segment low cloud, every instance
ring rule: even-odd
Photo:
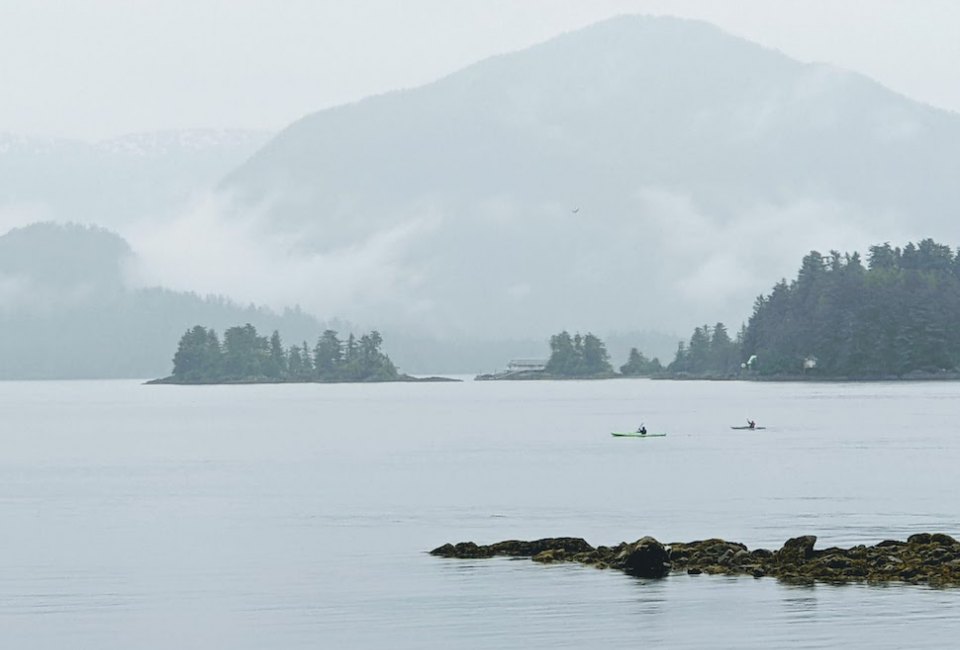
[[[472,209],[454,210],[439,203],[397,209],[388,219],[363,222],[363,215],[351,215],[350,239],[325,237],[323,252],[311,230],[282,230],[270,222],[269,209],[240,209],[224,195],[205,195],[174,219],[142,224],[124,233],[138,256],[128,273],[131,284],[221,295],[278,309],[298,305],[321,319],[337,318],[376,327],[409,326],[433,332],[539,334],[561,323],[595,328],[641,327],[683,332],[697,323],[723,321],[733,328],[748,318],[755,296],[769,292],[778,279],[795,277],[802,257],[811,250],[861,251],[880,241],[904,242],[911,233],[890,228],[894,215],[868,213],[861,207],[830,200],[808,199],[750,204],[736,211],[701,207],[691,196],[648,186],[637,192],[628,204],[574,214],[565,206],[522,206],[501,198]]]
[[[748,317],[753,298],[762,293],[768,293],[780,278],[794,279],[802,257],[813,249],[826,254],[832,249],[865,254],[868,247],[881,241],[903,241],[906,233],[876,232],[880,229],[861,208],[836,201],[805,199],[780,204],[758,203],[725,218],[702,211],[690,197],[647,187],[637,195],[645,221],[662,247],[658,254],[680,297],[701,320],[723,320],[729,324],[740,322]]]
[[[402,302],[419,283],[421,277],[410,250],[422,234],[437,227],[440,218],[429,212],[412,214],[395,226],[372,233],[340,247],[320,253],[314,252],[302,233],[279,232],[267,226],[267,209],[240,209],[224,195],[209,194],[195,201],[176,218],[154,223],[142,223],[125,234],[138,256],[128,271],[128,282],[133,286],[160,286],[203,294],[224,295],[243,303],[250,302],[278,309],[298,305],[321,318],[341,317],[362,322],[371,320],[383,305]]]
[[[82,282],[67,286],[39,282],[34,279],[18,275],[0,274],[0,314],[20,316],[26,315],[37,316],[49,316],[61,314],[67,309],[83,304],[91,296],[97,293],[97,288],[90,284]]]

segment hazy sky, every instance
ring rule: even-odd
[[[238,127],[276,130],[310,111],[391,89],[422,84],[486,56],[517,49],[619,13],[649,13],[701,18],[803,60],[826,61],[864,73],[901,92],[934,105],[960,111],[960,3],[949,0],[589,0],[127,0],[0,0],[0,131],[97,139],[135,131],[195,127]]]

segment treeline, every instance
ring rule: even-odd
[[[810,372],[833,376],[901,376],[913,372],[955,371],[960,360],[960,258],[950,247],[926,238],[917,245],[909,243],[902,249],[885,244],[870,247],[866,269],[858,254],[848,255],[833,251],[825,257],[814,251],[804,258],[797,279],[789,284],[783,281],[776,285],[770,295],[757,300],[744,337],[743,351],[756,356],[756,372],[767,374]]]
[[[187,331],[181,339],[173,359],[174,366],[171,381],[187,383],[249,382],[264,381],[286,382],[335,381],[351,382],[366,381],[391,381],[401,376],[387,355],[381,352],[382,337],[376,330],[357,338],[351,333],[346,341],[341,341],[334,330],[325,330],[311,349],[306,343],[285,348],[277,331],[270,337],[260,336],[254,326],[247,324],[225,330],[222,343],[215,331],[198,325]]]
[[[551,355],[544,370],[545,374],[558,377],[594,377],[611,376],[615,374],[611,365],[608,352],[603,341],[591,333],[582,336],[579,332],[572,336],[565,330],[550,338]],[[659,359],[649,360],[635,348],[631,348],[628,362],[620,368],[621,374],[629,376],[637,376],[654,374],[662,369]]]
[[[628,360],[624,365],[620,366],[620,373],[625,376],[647,376],[656,374],[662,372],[663,366],[657,357],[649,359],[636,348],[631,348],[629,353]]]
[[[712,326],[706,325],[696,327],[688,343],[680,342],[674,360],[667,368],[668,373],[681,374],[706,375],[718,377],[726,377],[737,374],[741,369],[741,355],[743,332],[739,333],[735,340],[731,340],[726,327],[721,321]]]
[[[913,373],[957,372],[960,359],[960,254],[928,238],[918,244],[908,243],[903,249],[885,244],[870,247],[866,267],[858,253],[849,254],[832,251],[826,256],[814,250],[803,258],[796,280],[778,282],[770,294],[757,298],[750,319],[733,342],[721,324],[696,328],[688,344],[682,344],[667,371],[679,373],[729,375],[743,371],[762,376],[778,375],[865,378],[900,377]]]

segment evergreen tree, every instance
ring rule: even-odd
[[[682,339],[678,344],[678,345],[674,360],[668,367],[668,371],[675,373],[683,373],[689,371],[689,358],[685,343]]]
[[[636,376],[644,374],[644,371],[648,362],[645,356],[634,347],[630,350],[627,362],[619,368],[622,375],[629,376]]]
[[[229,328],[224,334],[223,352],[223,364],[226,377],[233,379],[248,379],[266,376],[265,368],[270,355],[270,347],[267,339],[258,335],[254,326],[249,323],[243,326]]]
[[[349,365],[355,363],[357,358],[358,353],[357,344],[355,336],[351,333],[348,337],[345,347],[344,354],[344,365]]]
[[[279,333],[275,330],[270,338],[269,347],[269,359],[265,366],[265,376],[275,379],[287,376],[287,362],[281,339]]]
[[[660,361],[656,358],[649,360],[636,348],[631,348],[627,362],[620,367],[620,372],[625,376],[644,376],[654,374],[660,372],[662,368]]]
[[[739,366],[739,354],[736,345],[730,338],[726,328],[721,321],[714,325],[709,345],[708,366],[709,371],[720,375],[724,375],[736,372]]]
[[[562,377],[582,377],[600,375],[612,373],[612,368],[609,362],[609,355],[603,342],[597,337],[591,333],[584,335],[577,333],[572,337],[567,331],[563,331],[550,338],[551,356],[545,368],[547,374]]]
[[[301,349],[301,371],[299,377],[302,380],[310,380],[315,378],[314,365],[310,350],[306,341],[303,341]]]
[[[288,355],[288,374],[290,378],[297,379],[301,379],[304,375],[304,364],[300,346],[295,345],[290,348]]]
[[[337,371],[343,360],[343,354],[342,345],[337,336],[337,332],[327,329],[319,338],[314,350],[315,373],[319,379],[335,379]]]
[[[741,332],[737,342],[731,340],[726,327],[721,321],[712,327],[706,325],[695,328],[688,345],[680,340],[674,362],[668,367],[668,371],[674,373],[685,373],[715,377],[724,377],[739,373],[740,367],[740,341],[746,334]]]
[[[181,339],[173,359],[173,376],[185,381],[199,381],[213,379],[219,371],[221,354],[219,342],[215,332],[198,325],[187,331]]]
[[[558,334],[552,336],[550,340],[551,356],[545,368],[545,372],[552,375],[562,376],[566,376],[574,373],[577,366],[577,358],[573,340],[567,331],[563,331]]]
[[[222,346],[216,333],[212,328],[207,331],[204,366],[207,368],[207,377],[218,377],[222,374],[223,359]]]
[[[588,332],[582,339],[582,374],[593,375],[608,373],[612,372],[612,368],[609,360],[609,355],[603,342],[593,334]]]
[[[694,332],[690,340],[687,354],[689,369],[688,371],[694,373],[704,373],[709,370],[710,350],[710,328],[705,324],[704,326],[695,328]]]

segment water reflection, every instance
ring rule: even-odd
[[[781,602],[784,608],[786,622],[796,624],[806,620],[814,619],[818,615],[817,608],[818,603],[817,594],[817,585],[810,583],[794,583],[779,581],[783,588]]]

